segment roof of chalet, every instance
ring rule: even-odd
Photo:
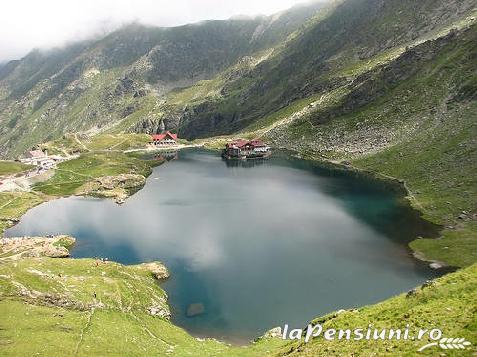
[[[159,141],[163,140],[168,137],[169,138],[175,140],[177,140],[177,134],[172,134],[171,132],[167,131],[167,132],[160,134],[158,134],[152,135],[152,139],[155,141]]]
[[[264,142],[260,140],[256,139],[250,141],[241,139],[227,144],[227,147],[234,147],[241,148],[247,145],[250,145],[254,147],[262,147],[266,146]]]

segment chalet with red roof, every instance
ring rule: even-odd
[[[240,159],[263,158],[270,157],[271,153],[270,147],[266,145],[263,141],[256,139],[250,141],[241,139],[230,143],[227,143],[223,153],[223,157],[227,159],[231,159],[236,158]]]
[[[164,132],[166,133],[152,135],[152,143],[156,146],[170,146],[177,145],[177,138],[178,140],[177,134],[174,134],[168,131]]]

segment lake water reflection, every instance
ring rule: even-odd
[[[277,156],[260,164],[228,165],[215,153],[197,150],[180,151],[177,159],[156,168],[143,189],[119,206],[108,200],[84,198],[67,198],[45,203],[29,211],[18,225],[7,231],[7,236],[67,233],[77,237],[77,245],[73,251],[75,257],[101,256],[127,264],[151,260],[163,260],[173,275],[164,285],[170,297],[174,322],[199,336],[211,336],[240,342],[255,338],[270,328],[287,323],[298,328],[314,317],[338,309],[372,303],[412,288],[435,274],[410,256],[406,243],[431,228],[411,211],[397,193],[381,184],[348,172],[323,168],[301,160]],[[196,316],[187,316],[189,304],[200,304],[204,311]]]

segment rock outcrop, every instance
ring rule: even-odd
[[[152,273],[153,276],[158,280],[162,280],[166,279],[170,277],[170,274],[168,270],[162,263],[158,262],[150,262],[148,263],[144,263],[137,266],[140,268],[146,270]]]
[[[29,257],[40,257],[63,258],[69,257],[70,253],[69,250],[75,243],[75,238],[65,235],[58,235],[60,236],[38,237],[26,237],[4,238],[0,239],[0,251],[2,256],[0,260],[7,260],[24,258]]]
[[[143,175],[133,174],[123,174],[115,176],[106,176],[98,178],[93,181],[88,182],[79,188],[76,193],[78,195],[88,195],[108,198],[112,198],[119,204],[123,204],[129,195],[144,186],[146,179]]]

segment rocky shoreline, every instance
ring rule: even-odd
[[[116,203],[121,204],[133,193],[136,192],[146,184],[146,176],[135,174],[121,174],[116,176],[106,176],[98,178],[93,181],[87,183],[80,187],[76,195],[83,196],[87,195],[92,196],[106,198],[112,198]]]
[[[75,244],[76,239],[67,235],[59,235],[57,236],[35,237],[23,237],[1,238],[0,241],[0,260],[12,259],[29,258],[36,257],[65,258],[70,256],[69,249]]]

